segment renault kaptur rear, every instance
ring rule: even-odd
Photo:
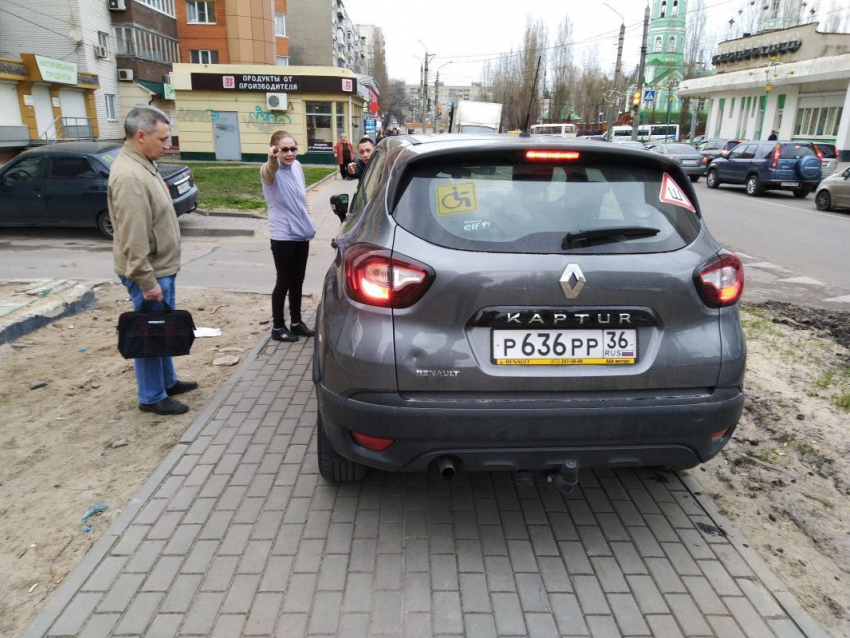
[[[436,465],[447,478],[457,470],[561,471],[565,468],[641,466],[687,467],[711,459],[728,440],[741,416],[746,349],[737,306],[744,285],[741,261],[718,245],[705,227],[693,188],[680,167],[665,156],[579,141],[551,142],[503,136],[484,138],[438,136],[391,138],[377,150],[336,239],[337,257],[327,274],[318,313],[313,376],[318,400],[317,448],[321,474],[332,481],[358,479],[368,466],[389,471],[424,471]]]

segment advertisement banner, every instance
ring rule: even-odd
[[[296,93],[341,93],[356,92],[358,87],[357,80],[330,76],[303,76],[276,74],[227,74],[205,73],[191,73],[191,86],[194,91]]]
[[[75,85],[78,83],[77,68],[76,63],[35,55],[36,62],[43,81]]]

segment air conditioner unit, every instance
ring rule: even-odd
[[[268,110],[272,111],[274,110],[283,111],[287,110],[287,93],[267,93],[266,96]]]
[[[109,10],[114,11],[122,11],[126,10],[126,0],[107,0],[107,5]]]
[[[95,46],[94,48],[95,56],[98,58],[102,58],[104,59],[109,57],[109,53],[107,48],[102,46]]]
[[[132,69],[118,69],[118,79],[124,81],[132,81],[134,77],[134,73]]]

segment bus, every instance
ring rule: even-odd
[[[530,126],[530,134],[535,135],[556,136],[558,137],[573,138],[577,137],[577,128],[575,124],[559,123],[552,123],[548,124],[538,124]]]
[[[647,124],[638,126],[638,139],[643,142],[650,141],[676,141],[679,137],[679,126],[676,124]],[[613,126],[612,138],[630,139],[632,132],[632,126]]]

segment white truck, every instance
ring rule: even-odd
[[[498,103],[471,101],[458,101],[454,111],[450,129],[450,133],[472,133],[477,134],[498,133],[500,129],[502,110],[502,104]]]

